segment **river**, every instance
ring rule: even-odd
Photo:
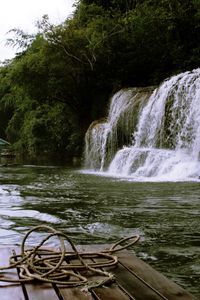
[[[41,224],[47,224],[68,234],[76,244],[101,243],[113,243],[121,237],[137,234],[141,237],[139,242],[134,248],[135,254],[195,295],[200,296],[199,278],[200,274],[200,224],[199,220],[200,202],[200,187],[199,182],[136,182],[110,177],[98,176],[94,174],[86,174],[78,170],[66,167],[48,166],[26,166],[16,167],[0,167],[0,240],[1,246],[19,245],[28,229]],[[29,244],[35,244],[42,233],[35,233],[30,239]],[[55,244],[57,240],[48,242]]]

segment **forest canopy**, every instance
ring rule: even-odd
[[[71,160],[73,156],[81,156],[83,149],[85,133],[90,123],[94,120],[103,117],[106,113],[109,97],[119,89],[129,86],[140,86],[157,85],[165,78],[180,72],[200,67],[200,0],[81,0],[76,2],[73,16],[56,26],[50,23],[47,14],[37,24],[37,34],[25,34],[22,29],[13,29],[13,38],[8,39],[7,43],[11,46],[18,47],[19,51],[14,59],[4,62],[0,68],[0,136],[13,144],[14,149],[32,159],[41,157],[66,159]]]

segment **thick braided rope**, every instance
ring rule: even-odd
[[[14,255],[10,257],[10,265],[6,267],[0,267],[0,281],[11,282],[29,282],[35,280],[46,282],[59,284],[71,287],[83,285],[88,288],[96,286],[96,287],[114,281],[114,276],[108,272],[101,269],[103,268],[116,265],[118,261],[117,257],[113,253],[129,247],[136,243],[139,239],[138,235],[122,239],[112,246],[109,250],[105,250],[100,252],[78,252],[72,240],[65,234],[52,228],[52,227],[45,225],[39,225],[29,230],[23,239],[21,246],[21,253],[18,255]],[[29,236],[32,232],[41,230],[50,232],[40,243],[31,249],[26,250],[26,243]],[[41,247],[52,237],[57,237],[60,243],[60,251],[47,250]],[[80,274],[81,270],[90,271],[96,274],[105,277],[101,280],[90,283],[87,277]],[[14,279],[12,278],[2,276],[5,271],[13,268],[18,268],[19,272],[19,278]],[[67,242],[71,247],[72,251],[70,252],[66,251],[65,243]],[[130,240],[132,241],[128,244],[123,246],[120,245]],[[93,261],[98,258],[103,259],[103,261],[97,262]],[[76,264],[71,264],[70,260],[77,260]],[[86,260],[91,262],[86,262]]]

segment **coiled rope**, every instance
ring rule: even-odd
[[[9,260],[10,265],[6,267],[0,267],[0,281],[17,283],[24,282],[22,283],[30,282],[34,280],[45,282],[58,284],[70,287],[74,287],[82,285],[88,290],[93,287],[96,287],[104,285],[114,281],[114,275],[111,273],[104,270],[102,268],[113,266],[118,263],[117,256],[113,254],[126,248],[128,248],[133,245],[139,240],[139,236],[135,235],[130,237],[121,239],[108,250],[97,252],[79,252],[70,238],[65,234],[46,225],[39,225],[29,230],[23,239],[21,246],[21,253],[17,255],[12,255]],[[41,230],[49,232],[45,238],[37,245],[30,249],[26,249],[27,240],[30,234],[35,231],[41,231]],[[51,237],[55,237],[58,239],[60,246],[60,250],[58,251],[41,248]],[[18,268],[19,278],[4,277],[2,273],[11,268]],[[103,279],[96,281],[89,281],[87,274],[92,272],[92,274],[103,276]],[[72,250],[71,252],[66,251],[66,243],[70,245]],[[123,246],[124,242],[127,244]],[[82,274],[84,270],[84,277]]]

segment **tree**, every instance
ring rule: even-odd
[[[142,86],[159,84],[161,80],[175,73],[191,69],[199,66],[200,58],[200,40],[199,31],[200,5],[198,0],[159,0],[111,0],[107,1],[99,0],[80,0],[77,4],[73,18],[68,19],[60,25],[54,25],[49,22],[48,16],[44,16],[41,21],[37,23],[38,32],[33,35],[28,35],[20,30],[14,30],[15,37],[8,42],[21,47],[21,50],[13,60],[5,64],[0,68],[0,113],[2,125],[2,135],[13,141],[18,148],[28,152],[32,156],[36,156],[40,153],[50,154],[65,153],[69,156],[74,155],[81,155],[85,133],[90,123],[106,114],[109,98],[115,91],[128,86]],[[49,142],[49,150],[45,147]]]

